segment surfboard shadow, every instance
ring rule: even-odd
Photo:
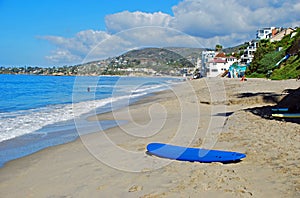
[[[281,99],[273,105],[269,105],[251,108],[245,109],[245,111],[253,113],[255,115],[259,116],[264,119],[273,120],[273,119],[280,120],[287,122],[290,122],[300,124],[300,119],[298,118],[287,118],[281,117],[283,118],[277,117],[273,117],[272,114],[283,113],[281,114],[290,113],[300,113],[300,88],[296,88],[298,89],[287,89],[283,91],[285,97],[281,97]],[[288,111],[280,112],[282,111],[274,111],[274,109],[288,109]]]

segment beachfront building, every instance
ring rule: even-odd
[[[225,53],[221,52],[217,54],[211,60],[206,63],[206,76],[209,77],[216,77],[221,75],[225,73],[225,71],[228,71],[230,66],[234,63],[237,62],[237,58],[232,56],[226,56]]]
[[[216,77],[221,74],[225,72],[226,70],[226,61],[221,59],[214,59],[208,63],[207,77]],[[229,68],[228,66],[227,70]]]
[[[215,56],[217,52],[215,51],[209,50],[211,51],[203,51],[201,57],[201,65],[200,72],[203,77],[206,77],[209,69],[209,62],[211,62]]]
[[[248,47],[244,50],[244,54],[241,57],[241,61],[240,59],[241,64],[249,65],[252,61],[254,57],[254,54],[256,50],[258,47],[259,41],[257,40],[253,40],[249,42],[248,43]]]

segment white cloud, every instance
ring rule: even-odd
[[[217,36],[224,36],[232,33],[239,32],[246,32],[252,28],[247,26],[245,14],[249,11],[244,7],[240,5],[234,0],[225,0],[227,1],[219,0],[210,1],[200,0],[188,0],[181,3],[173,8],[174,15],[174,19],[173,23],[174,27],[194,36],[206,38],[211,38]]]
[[[161,12],[150,13],[125,11],[118,13],[109,15],[105,17],[106,31],[100,31],[90,30],[82,31],[71,38],[67,38],[55,36],[46,36],[42,37],[57,46],[57,51],[46,58],[59,62],[59,60],[69,61],[102,59],[110,56],[114,56],[135,48],[146,47],[184,46],[187,47],[214,47],[217,43],[226,47],[242,43],[255,37],[256,30],[262,27],[273,26],[292,27],[300,24],[300,3],[296,0],[268,0],[264,1],[258,0],[216,0],[212,1],[200,0],[185,0],[172,8],[174,16],[169,15]]]
[[[138,11],[134,12],[125,11],[119,13],[113,14],[106,16],[105,21],[107,29],[108,32],[113,34],[121,31],[137,27],[149,26],[153,26],[168,27],[170,22],[173,18],[169,15],[161,12],[150,13],[146,13]]]
[[[154,26],[146,26],[144,27],[134,28],[123,31],[116,34],[104,40],[92,50],[89,53],[83,62],[99,59],[99,57],[104,58],[119,55],[128,51],[134,49],[149,47],[172,47],[176,46],[187,47],[197,47],[199,48],[204,47],[203,43],[199,40],[195,38],[171,28],[167,28]]]
[[[44,57],[48,60],[54,63],[61,63],[59,64],[67,63],[71,63],[80,62],[82,60],[80,56],[77,56],[73,54],[69,51],[65,49],[58,49],[54,51],[53,51],[51,55]]]
[[[212,1],[200,0],[187,0],[180,3],[173,8],[174,15],[174,19],[173,23],[174,27],[192,35],[207,38],[211,38],[215,36],[226,36],[234,33],[243,34],[247,34],[251,33],[255,36],[255,31],[262,26],[288,26],[300,21],[299,9],[295,6],[297,1],[293,0],[267,0],[269,1],[254,0],[250,1],[246,0],[216,0]]]
[[[200,48],[205,46],[207,42],[204,43],[196,38],[171,28],[154,26],[143,26],[145,27],[132,28],[113,35],[110,35],[104,32],[98,32],[90,30],[78,32],[74,38],[67,38],[55,36],[44,36],[39,38],[47,40],[57,46],[57,50],[45,58],[55,63],[70,63],[74,64],[82,62],[85,62],[102,59],[119,55],[133,49],[148,47],[171,47],[175,46],[188,47],[196,47]]]
[[[53,44],[57,47],[57,50],[52,52],[52,55],[47,56],[46,59],[56,63],[62,62],[63,63],[75,63],[75,61],[82,61],[85,56],[96,46],[101,42],[111,36],[105,32],[101,31],[87,30],[86,31],[82,31],[76,34],[75,37],[70,38],[66,38],[58,36],[41,36],[38,38],[46,40]]]
[[[78,55],[82,55],[82,53],[87,53],[92,48],[97,45],[101,41],[110,37],[110,35],[105,32],[101,31],[87,30],[86,31],[82,31],[76,34],[75,37],[71,38],[67,38],[56,36],[44,36],[40,38],[42,38],[49,41],[57,46],[61,48],[65,48],[76,52],[80,54]]]

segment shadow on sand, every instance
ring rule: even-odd
[[[252,93],[245,92],[247,93],[241,93],[236,96],[239,98],[244,98],[242,99],[249,98],[257,98],[266,103],[275,103],[273,102],[277,103],[281,100],[282,96],[282,94],[279,94],[271,92],[272,93],[268,92],[264,92]]]
[[[260,107],[250,108],[245,110],[261,117],[265,119],[272,119],[283,120],[287,122],[291,122],[300,124],[300,118],[276,118],[272,117],[272,113],[275,113],[271,110],[274,108],[288,108],[288,113],[300,113],[300,87],[296,89],[288,89],[283,92],[287,94],[287,95],[277,102],[276,100],[277,100],[279,95],[277,94],[267,93],[261,93],[250,95],[252,94],[247,93],[241,96],[242,97],[254,97],[258,95],[259,94],[264,96],[266,102],[270,102],[272,101],[278,103],[275,105],[271,105]]]

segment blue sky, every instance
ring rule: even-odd
[[[269,0],[265,1],[257,0],[248,1],[244,0],[215,0],[211,1],[199,0],[78,0],[0,0],[0,66],[56,66],[77,64],[87,60],[87,54],[91,59],[104,58],[110,56],[117,55],[130,49],[148,46],[155,46],[159,47],[168,46],[212,47],[218,44],[229,46],[235,45],[255,37],[255,32],[257,28],[268,26],[299,26],[300,16],[300,4],[295,0]]]
[[[74,36],[77,32],[88,29],[105,30],[105,26],[104,19],[106,15],[111,14],[125,10],[134,11],[140,10],[146,12],[162,11],[171,14],[171,7],[176,4],[178,0],[163,1],[157,0],[132,0],[128,1],[120,0],[117,1],[105,0],[32,0],[0,0],[0,27],[2,31],[0,31],[0,65],[49,65],[53,64],[45,59],[49,52],[55,47],[43,40],[37,39],[38,36],[51,35],[70,37]]]

